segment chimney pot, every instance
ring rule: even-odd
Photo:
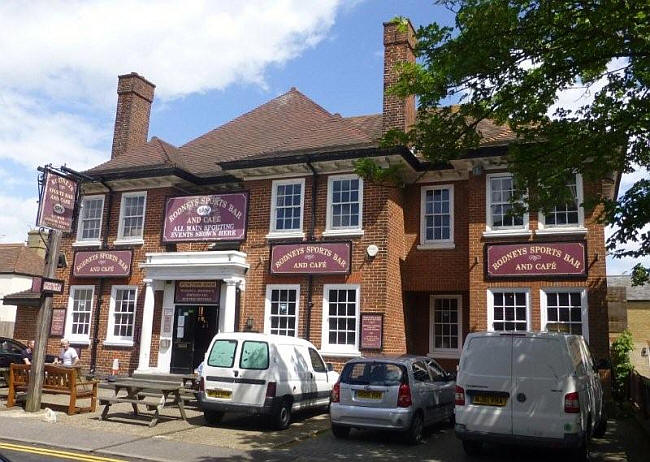
[[[135,72],[118,76],[118,84],[117,91],[118,97],[111,159],[115,158],[135,146],[146,143],[148,135],[151,105],[153,101],[155,85],[150,82]]]

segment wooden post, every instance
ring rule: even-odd
[[[28,412],[35,412],[40,410],[45,359],[52,315],[53,296],[42,297],[41,306],[37,317],[36,328],[35,345],[32,357],[32,363],[29,374],[30,375],[27,393],[27,399],[25,409]],[[44,277],[49,278],[55,278],[59,252],[61,244],[62,232],[58,230],[50,230],[48,238],[47,252],[44,269]]]

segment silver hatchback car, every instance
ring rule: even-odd
[[[351,428],[396,430],[404,433],[409,442],[415,444],[421,442],[424,427],[442,421],[448,421],[453,424],[454,415],[455,375],[447,373],[434,359],[420,356],[399,356],[355,359],[346,363],[339,380],[334,386],[331,395],[330,415],[333,434],[338,438],[347,438]]]

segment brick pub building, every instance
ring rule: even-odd
[[[594,220],[598,210],[582,209],[583,193],[616,194],[614,180],[584,185],[579,175],[571,185],[576,203],[560,205],[549,214],[531,213],[519,217],[507,213],[513,184],[503,157],[515,136],[506,128],[485,121],[478,126],[483,136],[481,148],[443,168],[436,168],[405,147],[381,148],[377,140],[391,127],[407,128],[415,119],[415,100],[384,96],[383,113],[349,118],[330,113],[294,89],[178,148],[155,137],[147,141],[154,85],[134,73],[119,77],[117,111],[111,159],[85,173],[96,180],[83,182],[81,205],[74,232],[64,236],[63,251],[68,266],[58,269],[58,277],[66,280],[65,292],[54,299],[55,316],[48,351],[56,354],[60,335],[80,349],[82,363],[102,374],[109,374],[114,358],[120,359],[121,372],[188,373],[201,361],[209,340],[217,332],[252,330],[305,337],[316,345],[329,362],[340,364],[357,355],[414,353],[431,355],[450,368],[456,364],[467,332],[485,330],[563,330],[585,334],[597,358],[608,355],[608,318],[606,296],[604,228]],[[413,59],[414,29],[402,32],[389,22],[384,25],[384,89],[395,80],[395,63]],[[354,161],[368,156],[382,165],[401,165],[407,184],[404,188],[365,181],[354,174]],[[25,341],[33,337],[37,309],[25,302],[18,311],[14,336]]]

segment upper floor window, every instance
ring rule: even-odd
[[[528,230],[528,214],[515,214],[511,211],[513,210],[512,197],[517,193],[512,175],[507,174],[487,174],[487,229],[491,231],[522,230]]]
[[[104,202],[104,195],[95,195],[93,196],[84,196],[81,202],[77,232],[77,241],[93,242],[97,242],[100,240]]]
[[[146,192],[131,192],[122,194],[118,235],[118,239],[123,240],[141,240],[143,236],[144,223],[145,219],[146,201]]]
[[[543,230],[545,229],[564,228],[580,228],[584,226],[584,211],[582,207],[583,197],[582,175],[576,174],[567,185],[573,199],[566,203],[558,205],[545,214],[540,213],[539,222],[539,228]]]
[[[430,186],[423,187],[421,191],[421,237],[420,241],[422,245],[432,245],[449,243],[453,243],[454,239],[454,203],[453,196],[454,192],[453,185]]]
[[[271,221],[271,233],[282,233],[301,232],[303,225],[304,193],[305,179],[292,179],[290,180],[279,180],[273,181],[272,188]]]
[[[327,228],[325,233],[340,234],[359,232],[362,228],[363,202],[363,181],[358,175],[342,175],[340,176],[330,176],[328,180]]]

